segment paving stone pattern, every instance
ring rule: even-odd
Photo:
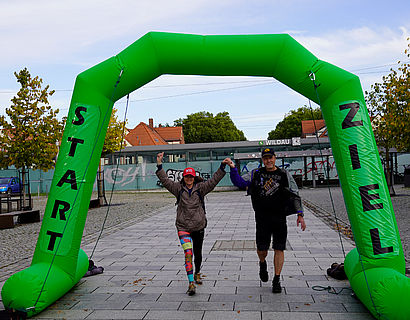
[[[301,198],[313,204],[316,215],[321,216],[322,220],[326,221],[329,226],[334,226],[335,218],[334,219],[335,214],[342,226],[346,225],[350,226],[341,188],[339,187],[332,187],[328,189],[326,186],[321,188],[304,188],[300,190]],[[410,274],[410,216],[409,212],[410,208],[410,188],[404,188],[404,185],[395,185],[394,187],[396,195],[391,197],[392,204],[399,231],[405,257],[406,261],[406,267],[409,274]]]
[[[304,233],[296,227],[296,216],[288,217],[289,241],[291,249],[286,251],[285,265],[281,277],[281,283],[284,288],[282,294],[272,294],[271,282],[261,283],[258,276],[257,254],[252,250],[213,250],[216,241],[229,241],[243,244],[253,242],[255,237],[254,215],[249,198],[242,192],[223,192],[209,194],[206,199],[208,223],[204,242],[203,285],[197,287],[197,294],[190,297],[186,293],[188,283],[184,267],[184,255],[175,230],[175,206],[169,206],[149,218],[131,223],[126,227],[106,235],[100,240],[93,258],[96,264],[105,268],[104,274],[82,279],[74,288],[54,304],[34,318],[39,319],[219,319],[248,319],[324,320],[352,319],[357,320],[373,319],[363,305],[352,297],[349,288],[337,296],[324,291],[313,290],[314,286],[331,286],[338,290],[349,287],[348,281],[338,281],[326,276],[326,269],[334,262],[342,262],[344,258],[338,234],[308,210],[304,213],[308,228]],[[267,259],[270,277],[273,271],[273,257],[271,251]],[[342,238],[346,252],[353,248],[353,242]],[[93,249],[93,242],[83,247],[87,254]]]
[[[168,193],[115,192],[111,200],[112,206],[109,208],[108,215],[102,235],[103,237],[126,227],[131,223],[143,220],[157,213],[159,209],[166,207],[166,206],[173,207],[176,199]],[[10,229],[0,229],[0,281],[7,279],[10,275],[29,266],[32,258],[42,222],[23,224]],[[108,208],[108,206],[98,208],[89,210],[86,221],[82,243],[85,244],[96,240],[100,233]],[[34,197],[34,203],[33,207],[40,210],[42,220],[47,199],[45,196]],[[110,201],[110,193],[107,192],[107,201]],[[95,194],[92,198],[96,198]]]

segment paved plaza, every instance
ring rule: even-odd
[[[73,289],[51,306],[32,319],[200,319],[204,320],[219,319],[240,319],[333,320],[344,319],[355,320],[373,319],[364,306],[352,296],[348,281],[340,281],[327,277],[326,270],[334,262],[343,262],[344,256],[338,234],[309,211],[305,210],[307,228],[304,233],[296,227],[296,216],[289,216],[288,221],[289,236],[284,267],[280,281],[284,289],[281,294],[272,294],[270,281],[264,284],[259,280],[257,256],[254,248],[255,228],[254,215],[249,198],[242,192],[214,192],[207,196],[206,203],[208,221],[203,250],[204,255],[202,272],[204,277],[204,284],[197,287],[197,294],[189,297],[186,293],[188,283],[184,265],[184,253],[180,246],[175,227],[175,206],[168,206],[160,210],[157,214],[102,237],[92,258],[97,266],[106,268],[103,274],[82,279]],[[338,295],[316,290],[330,286],[338,290],[345,289]],[[353,242],[342,237],[343,246],[346,253],[353,248]],[[269,274],[273,272],[273,251],[268,256]],[[82,247],[87,254],[91,254],[94,242]]]

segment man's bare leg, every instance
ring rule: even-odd
[[[258,250],[257,249],[257,253],[259,258],[259,268],[260,266],[259,275],[262,282],[267,282],[269,279],[269,275],[268,275],[266,259],[268,252],[267,250],[262,250],[264,251]]]
[[[280,281],[280,275],[283,267],[284,261],[284,251],[282,250],[276,250],[275,248],[274,253],[274,264],[275,276],[272,282],[272,292],[275,293],[280,293],[282,289],[281,290]]]

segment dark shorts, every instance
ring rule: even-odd
[[[276,250],[282,250],[282,251],[286,249],[287,231],[286,219],[285,221],[272,222],[268,223],[256,223],[256,243],[258,251],[267,251],[269,248],[272,240],[272,248]]]

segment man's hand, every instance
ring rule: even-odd
[[[158,165],[162,164],[163,156],[164,156],[164,152],[161,152],[157,154],[157,165]]]
[[[221,162],[228,165],[230,166],[228,167],[234,168],[235,166],[235,165],[231,159],[230,158],[226,158]]]
[[[304,231],[305,231],[306,227],[306,224],[304,220],[304,217],[303,217],[299,215],[298,216],[297,221],[297,225],[298,227],[300,223],[301,225],[301,230]]]

